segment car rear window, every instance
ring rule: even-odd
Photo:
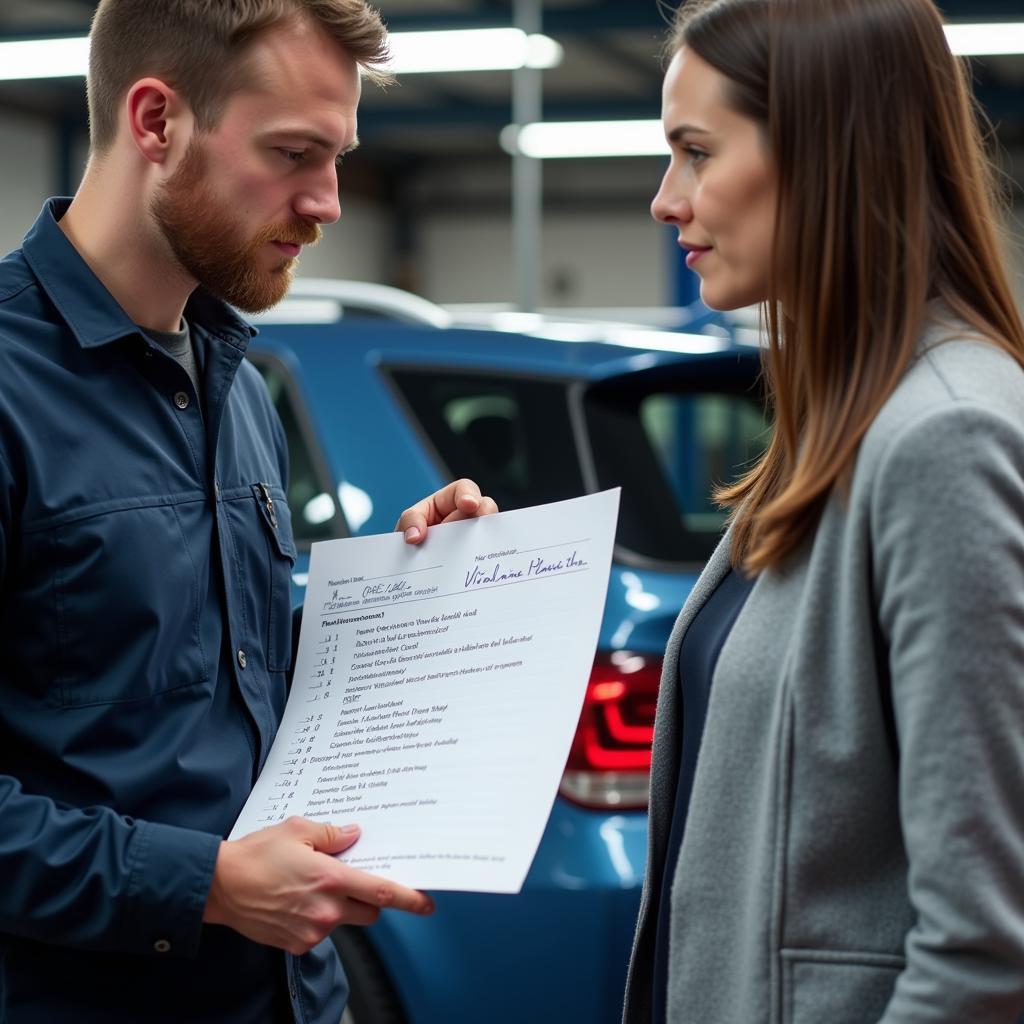
[[[622,555],[643,564],[701,564],[708,558],[721,534],[725,514],[710,501],[713,486],[735,480],[762,452],[769,436],[756,383],[756,362],[732,360],[690,368],[680,365],[624,375],[589,386],[582,382],[416,368],[391,370],[392,379],[448,476],[474,478],[505,510],[558,500],[609,487],[623,487],[617,541]]]
[[[623,487],[617,543],[642,559],[671,563],[702,564],[713,552],[725,524],[726,512],[715,505],[711,497],[714,486],[735,481],[761,453],[769,437],[760,402],[753,394],[717,390],[698,393],[658,390],[648,394],[618,395],[614,389],[604,389],[600,397],[591,397],[587,403],[588,434],[599,488]]]
[[[712,502],[710,484],[735,480],[739,471],[751,466],[763,452],[768,436],[768,426],[760,403],[741,396],[726,394],[669,394],[651,394],[641,401],[638,410],[639,421],[676,498],[683,527],[690,532],[719,532],[724,525],[726,513]]]

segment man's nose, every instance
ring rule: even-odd
[[[297,196],[293,205],[297,215],[320,224],[331,224],[340,218],[340,204],[336,169],[332,163],[329,170],[308,183],[306,188]]]

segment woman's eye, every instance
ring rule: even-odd
[[[691,164],[699,165],[708,155],[706,151],[692,146],[684,147],[684,152]]]

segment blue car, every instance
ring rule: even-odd
[[[533,320],[531,333],[451,327],[442,311],[405,294],[373,289],[369,298],[338,283],[312,282],[297,286],[298,297],[263,323],[248,356],[264,376],[288,436],[291,467],[289,498],[299,555],[294,574],[296,602],[301,599],[313,541],[389,531],[406,505],[457,477],[472,477],[504,510],[558,500],[615,486],[623,487],[617,541],[599,644],[586,700],[555,805],[524,889],[516,896],[439,892],[437,913],[427,920],[388,912],[370,929],[343,928],[335,935],[353,989],[345,1020],[354,1024],[508,1024],[578,1021],[617,1023],[644,867],[648,770],[661,656],[672,623],[721,531],[722,515],[708,500],[712,483],[729,480],[761,450],[765,436],[756,351],[714,321],[689,334]],[[532,737],[522,736],[525,757]]]

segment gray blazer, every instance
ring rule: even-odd
[[[730,538],[727,533],[681,612],[668,647],[656,719],[648,867],[627,988],[625,1024],[649,1024],[657,908],[663,884],[671,884],[669,1024],[994,1024],[1015,1021],[1024,1004],[1024,374],[1011,358],[960,328],[933,325],[923,338],[917,358],[863,440],[848,496],[833,495],[813,536],[783,569],[762,573],[719,656],[682,847],[676,865],[664,864],[677,778],[681,722],[677,663],[683,633],[729,567]]]

